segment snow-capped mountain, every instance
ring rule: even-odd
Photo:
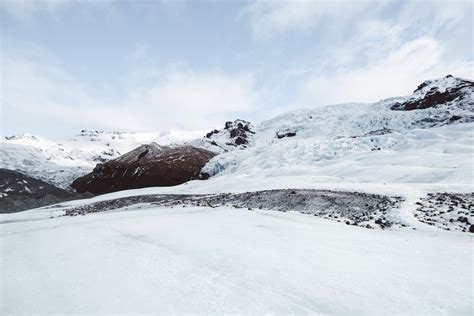
[[[409,98],[393,105],[391,109],[398,110],[408,110],[423,109],[443,105],[443,107],[452,106],[462,109],[468,110],[472,110],[473,102],[473,82],[465,79],[454,77],[451,74],[445,77],[433,80],[428,80],[419,85],[417,88]]]
[[[98,164],[117,157],[141,145],[153,142],[163,146],[185,144],[219,153],[202,170],[203,178],[227,175],[239,175],[257,177],[272,177],[282,175],[311,175],[330,182],[421,182],[428,183],[445,182],[449,183],[470,181],[473,175],[471,159],[474,115],[474,85],[472,81],[450,76],[437,79],[425,81],[410,96],[390,98],[371,104],[350,104],[334,105],[285,113],[255,126],[244,120],[226,122],[224,128],[208,132],[200,131],[193,132],[143,133],[83,131],[74,137],[59,141],[53,141],[27,134],[7,138],[0,143],[0,167],[17,170],[64,188],[68,187],[73,180],[90,172]]]
[[[474,122],[474,83],[468,80],[447,76],[439,79],[427,81],[420,85],[411,96],[386,99],[373,104],[352,104],[334,105],[285,113],[256,126],[253,146],[244,151],[224,153],[215,157],[204,167],[202,172],[211,176],[235,175],[255,177],[273,177],[285,175],[311,175],[330,182],[380,182],[467,183],[473,180],[472,155],[472,142]]]
[[[60,140],[52,140],[28,134],[7,137],[0,142],[0,167],[23,172],[29,176],[43,180],[60,187],[67,188],[73,180],[91,171],[99,163],[116,158],[140,145],[154,141],[164,145],[179,144],[202,136],[206,132],[202,131],[187,132],[183,131],[172,131],[165,133],[140,133],[118,132],[106,132],[82,130],[79,134],[72,137]]]

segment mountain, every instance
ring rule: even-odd
[[[252,144],[243,151],[223,153],[215,157],[203,168],[202,173],[207,177],[243,177],[252,179],[273,178],[284,176],[313,177],[314,181],[337,183],[375,183],[470,183],[474,176],[472,166],[472,137],[474,110],[473,81],[447,76],[439,79],[427,81],[420,85],[411,96],[391,98],[371,104],[350,104],[334,105],[285,113],[255,126]]]
[[[180,184],[198,178],[201,168],[216,154],[212,152],[204,149],[186,145],[172,147],[166,146],[161,146],[156,143],[143,145],[115,159],[97,165],[92,172],[75,180],[71,186],[79,192],[90,192],[96,194],[100,194],[128,189],[156,186],[168,186]]]
[[[96,164],[113,159],[143,144],[155,141],[163,145],[178,144],[203,136],[205,132],[201,131],[192,132],[172,131],[165,133],[139,133],[94,131],[82,130],[79,134],[65,139],[53,140],[28,134],[16,135],[6,138],[0,142],[0,167],[19,171],[62,188],[68,188],[73,180],[92,171]]]
[[[236,175],[264,178],[286,175],[313,176],[324,182],[447,182],[466,181],[473,174],[470,161],[474,102],[472,81],[451,76],[441,78],[426,81],[418,86],[411,96],[390,98],[371,104],[351,104],[333,105],[284,113],[274,118],[256,125],[243,120],[227,121],[222,129],[205,132],[136,133],[88,131],[84,130],[76,136],[63,140],[53,141],[27,134],[8,138],[0,143],[0,167],[17,170],[66,189],[76,179],[92,171],[97,164],[113,159],[142,145],[154,142],[160,145],[173,147],[185,144],[219,154],[202,168],[201,178]]]
[[[472,109],[473,101],[474,82],[464,79],[453,77],[451,74],[443,78],[432,80],[428,80],[419,85],[411,97],[402,102],[398,102],[391,107],[394,110],[408,110],[424,109],[442,105],[444,107],[452,105],[458,108]]]
[[[43,181],[36,179],[15,171],[6,169],[0,169],[0,213],[5,213],[16,212],[74,199],[90,197],[90,195],[80,195],[53,186]]]

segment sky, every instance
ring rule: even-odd
[[[256,123],[286,111],[349,102],[374,102],[387,97],[410,94],[422,81],[450,74],[473,80],[473,1],[292,1],[116,0],[0,0],[1,49],[0,54],[0,111],[2,136],[26,132],[51,137],[74,135],[82,129],[139,131],[191,130],[221,128],[226,120],[246,119]]]

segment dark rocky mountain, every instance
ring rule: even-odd
[[[430,108],[438,106],[445,106],[455,102],[457,106],[467,110],[474,108],[474,101],[473,97],[474,89],[474,82],[469,80],[459,78],[449,75],[443,78],[432,80],[428,80],[419,85],[410,98],[402,102],[398,102],[391,107],[392,110],[403,110],[407,111]],[[455,122],[458,119],[454,118]]]
[[[90,197],[92,195],[80,195],[76,193],[61,189],[45,182],[25,175],[16,171],[5,169],[0,169],[0,213],[8,213],[26,210],[74,199]]]
[[[96,194],[100,194],[122,190],[158,186],[171,186],[181,184],[190,180],[197,179],[201,169],[216,153],[204,149],[186,145],[173,147],[161,146],[155,143],[152,143],[147,145],[143,145],[125,154],[120,157],[97,165],[92,172],[75,180],[71,185],[74,188],[79,192],[90,192]]]

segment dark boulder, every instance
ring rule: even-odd
[[[296,132],[292,131],[285,131],[281,132],[277,132],[276,135],[278,139],[281,139],[287,137],[292,137],[296,136]]]

